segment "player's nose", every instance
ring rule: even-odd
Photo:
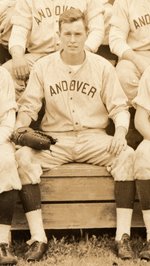
[[[75,37],[73,33],[71,36],[71,37],[70,41],[73,42],[75,41]]]

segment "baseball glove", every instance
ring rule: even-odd
[[[25,146],[31,147],[31,148],[39,150],[50,150],[51,145],[53,145],[58,141],[51,136],[46,135],[44,132],[36,130],[31,129],[33,128],[26,127],[22,127],[20,128],[19,128],[15,131],[13,133],[11,137],[11,139],[16,145]]]

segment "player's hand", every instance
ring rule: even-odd
[[[116,156],[118,156],[121,152],[122,151],[126,149],[127,145],[127,143],[124,132],[123,132],[119,130],[115,132],[114,136],[111,141],[107,149],[108,152],[115,155]]]
[[[16,78],[17,79],[26,81],[29,78],[30,70],[28,63],[24,56],[16,56],[18,57],[14,57],[12,60],[13,64],[13,71]]]

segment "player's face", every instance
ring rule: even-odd
[[[70,23],[63,23],[61,26],[60,38],[62,46],[63,49],[66,54],[71,55],[77,55],[83,52],[84,50],[84,46],[87,36],[86,30],[82,20],[81,19]]]

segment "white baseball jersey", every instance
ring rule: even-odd
[[[0,145],[4,143],[8,140],[10,136],[13,131],[15,122],[15,116],[17,105],[15,101],[15,94],[14,85],[11,77],[7,70],[2,67],[0,67]]]
[[[12,25],[11,24],[11,17],[16,1],[17,0],[0,0],[0,43],[1,43],[5,46],[7,46],[10,35]]]
[[[88,52],[86,54],[86,58],[83,64],[76,69],[72,69],[71,66],[64,64],[60,56],[60,52],[57,52],[44,57],[34,64],[27,87],[23,95],[19,101],[20,105],[19,112],[26,112],[32,119],[36,120],[37,116],[42,104],[42,98],[45,98],[46,102],[45,114],[41,124],[42,130],[47,132],[54,131],[78,131],[88,129],[105,129],[108,124],[108,117],[112,118],[117,126],[119,125],[127,127],[122,118],[118,120],[119,114],[126,114],[129,120],[127,108],[127,99],[120,85],[114,67],[106,60],[98,55]]]
[[[111,20],[111,27],[109,37],[109,41],[110,47],[112,52],[121,57],[124,52],[129,49],[132,49],[136,51],[146,51],[150,50],[150,0],[115,0],[113,7],[113,14]]]
[[[9,139],[14,129],[16,114],[16,110],[17,106],[15,100],[15,94],[13,82],[11,77],[7,70],[2,67],[0,67],[0,185],[0,193],[6,191],[8,191],[14,189],[21,189],[21,185],[17,170],[17,166],[14,155],[15,151],[14,146],[10,143]]]
[[[16,6],[16,14],[12,17],[13,29],[12,34],[9,43],[10,48],[16,45],[21,45],[25,50],[27,41],[27,48],[30,53],[36,53],[47,54],[54,51],[58,50],[59,44],[58,27],[58,23],[59,15],[65,10],[71,8],[78,8],[87,15],[88,21],[89,30],[89,34],[86,43],[87,48],[88,48],[95,53],[102,42],[104,35],[103,3],[99,0],[57,0],[53,1],[47,0],[18,0]]]

